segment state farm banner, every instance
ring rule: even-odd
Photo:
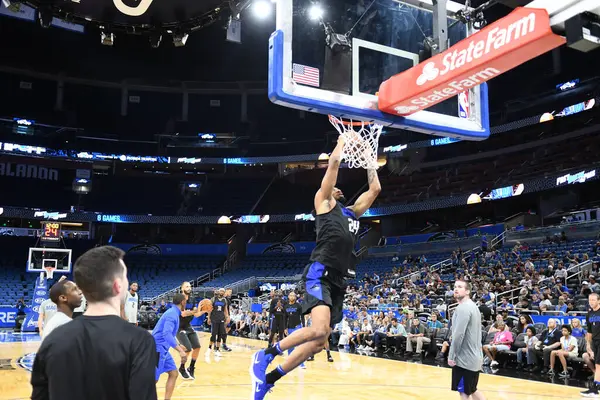
[[[380,87],[378,105],[380,110],[387,113],[401,115],[408,115],[427,108],[459,94],[493,78],[565,43],[567,39],[552,32],[549,16],[545,9],[516,8],[512,13],[457,43],[447,50],[412,68],[394,76],[382,83]]]
[[[37,329],[37,325],[39,317],[39,307],[48,297],[49,288],[48,287],[48,282],[45,275],[42,277],[38,275],[37,280],[36,278],[35,288],[32,300],[32,305],[31,309],[27,314],[22,326],[22,332],[33,332]]]

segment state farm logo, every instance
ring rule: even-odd
[[[398,115],[407,115],[441,102],[479,85],[545,52],[560,46],[566,42],[564,37],[554,34],[550,25],[550,19],[546,10],[531,8],[517,8],[514,12],[490,25],[471,36],[457,43],[446,51],[437,55],[420,65],[396,75],[382,83],[380,87],[378,107],[381,111]],[[466,112],[470,111],[464,107]]]
[[[435,67],[435,63],[433,62],[429,62],[423,67],[423,71],[421,75],[418,77],[417,81],[417,85],[421,86],[425,84],[426,82],[431,81],[435,79],[439,76],[440,71],[439,69]]]

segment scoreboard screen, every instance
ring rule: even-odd
[[[41,241],[44,242],[48,242],[55,243],[60,241],[61,235],[61,227],[60,223],[56,222],[42,222]]]

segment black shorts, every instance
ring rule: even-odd
[[[594,353],[594,359],[595,365],[600,365],[600,341],[592,341],[592,350]]]
[[[477,391],[477,387],[479,379],[479,371],[473,371],[462,368],[458,366],[454,366],[452,369],[452,385],[451,389],[460,393],[464,393],[465,395],[469,396]]]
[[[314,262],[307,265],[304,271],[303,276],[304,287],[306,294],[302,306],[302,311],[303,315],[310,313],[313,308],[320,305],[325,305],[329,306],[331,315],[330,326],[332,327],[343,320],[343,305],[346,289],[343,277],[336,272],[326,268],[324,265],[318,262]]]
[[[177,339],[179,343],[185,347],[187,352],[189,352],[193,349],[197,349],[201,347],[200,344],[199,339],[195,331],[190,326],[184,330],[180,331],[177,335]]]
[[[211,334],[214,335],[218,335],[223,336],[226,334],[225,321],[212,321],[211,328]]]

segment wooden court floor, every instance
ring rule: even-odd
[[[277,383],[272,393],[267,396],[268,400],[352,400],[380,398],[385,399],[434,399],[439,400],[459,398],[457,394],[449,390],[451,369],[345,353],[332,352],[335,363],[327,363],[324,352],[316,356],[316,361],[307,363],[307,369],[294,371]],[[252,353],[265,345],[264,341],[231,337],[227,340],[234,351],[218,356],[206,352],[208,338],[207,334],[200,334],[203,348],[196,366],[196,381],[186,381],[179,379],[172,399],[219,399],[246,400],[250,398],[251,387],[248,372]],[[26,342],[5,342],[0,334],[0,400],[28,399],[31,393],[29,381],[31,375],[26,369],[30,364],[40,342],[30,337]],[[481,374],[479,387],[490,400],[507,400],[580,399],[579,388],[492,375]],[[166,378],[163,374],[157,385],[159,399],[163,398]]]

